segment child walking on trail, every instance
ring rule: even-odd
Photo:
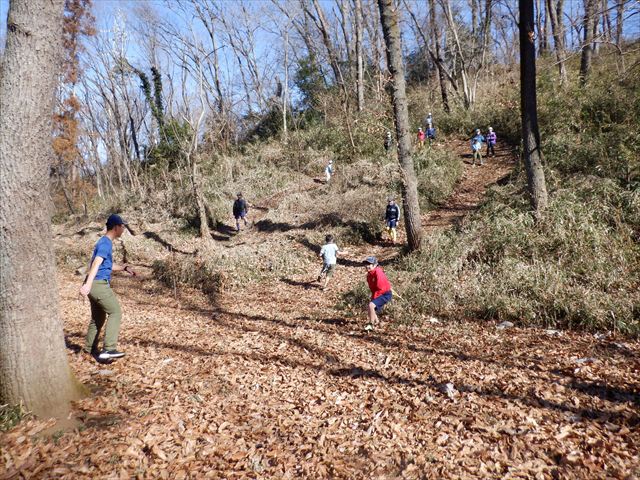
[[[391,301],[393,296],[391,286],[383,270],[378,264],[376,257],[370,256],[365,259],[364,264],[367,271],[367,282],[371,292],[371,300],[368,305],[368,324],[365,326],[365,330],[372,330],[378,323],[378,313],[380,313],[384,305]]]
[[[425,138],[425,133],[422,128],[418,128],[417,136],[418,142],[418,146],[420,149],[424,146]]]
[[[392,139],[391,132],[387,130],[384,142],[384,146],[385,150],[387,153],[390,151],[392,144]]]
[[[333,160],[329,160],[329,162],[326,167],[325,169],[326,181],[327,185],[329,183],[332,175],[333,175],[334,171]]]
[[[436,130],[434,126],[430,125],[427,129],[426,131],[426,135],[428,139],[429,145],[430,147],[434,141],[435,143],[436,135]]]
[[[388,197],[388,204],[385,213],[385,221],[387,234],[391,238],[393,243],[395,244],[397,239],[397,224],[400,218],[400,210],[393,197]]]
[[[430,111],[425,119],[425,125],[427,129],[433,125],[433,117],[431,112]]]
[[[234,202],[233,207],[233,215],[235,219],[236,227],[236,231],[239,232],[240,230],[240,220],[242,219],[246,227],[248,223],[246,217],[248,210],[248,206],[246,201],[243,197],[243,193],[238,193],[237,198]]]
[[[486,141],[484,136],[481,133],[480,129],[476,129],[475,135],[471,139],[471,147],[473,154],[473,161],[472,165],[475,166],[476,160],[477,158],[481,167],[484,164],[482,154],[482,144]]]
[[[326,290],[330,277],[332,277],[337,263],[337,255],[345,253],[344,249],[342,252],[334,242],[334,236],[329,234],[325,238],[325,243],[321,248],[319,255],[323,261],[322,269],[317,279],[318,282],[321,282],[324,276],[324,283],[322,289]]]
[[[492,127],[488,127],[488,132],[486,136],[487,150],[486,152],[487,158],[491,152],[491,156],[495,156],[495,150],[494,148],[496,144],[497,138],[497,136]]]

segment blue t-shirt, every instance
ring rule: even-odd
[[[110,283],[113,262],[112,257],[112,241],[107,236],[103,236],[96,244],[92,255],[90,265],[91,265],[96,257],[100,257],[104,259],[99,268],[94,280],[106,280]]]

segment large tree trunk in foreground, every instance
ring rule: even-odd
[[[422,233],[416,175],[411,154],[411,135],[406,94],[405,76],[402,56],[400,32],[398,22],[398,17],[393,0],[378,0],[384,36],[387,47],[387,56],[389,69],[393,80],[390,84],[392,92],[399,158],[403,178],[402,187],[403,207],[408,244],[411,251],[418,250],[421,245]]]
[[[544,171],[542,165],[542,155],[541,151],[537,115],[536,84],[535,44],[533,0],[519,0],[520,14],[520,21],[519,30],[521,62],[520,66],[522,134],[525,166],[527,174],[531,205],[538,215],[542,213],[546,207],[548,201]]]
[[[24,404],[28,409],[41,416],[59,416],[68,411],[69,401],[80,396],[83,387],[75,381],[68,364],[59,309],[50,218],[49,169],[52,158],[51,136],[55,86],[58,70],[52,67],[60,64],[59,51],[64,0],[12,0],[9,8],[6,49],[4,53],[0,85],[0,404]]]

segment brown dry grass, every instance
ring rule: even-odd
[[[598,339],[591,335],[516,328],[497,330],[494,325],[450,321],[409,327],[384,323],[381,329],[369,334],[362,331],[363,314],[355,309],[351,317],[335,307],[343,293],[365,277],[359,262],[367,253],[392,262],[398,250],[382,244],[350,245],[328,291],[323,293],[313,281],[320,266],[315,254],[327,226],[308,227],[311,204],[324,213],[339,209],[330,195],[310,180],[308,188],[263,199],[253,221],[271,221],[208,247],[168,228],[152,230],[156,235],[125,237],[124,245],[143,275],[137,279],[118,277],[113,284],[125,311],[119,346],[128,356],[110,365],[100,365],[81,352],[89,308],[77,300],[79,278],[64,268],[59,279],[70,363],[78,378],[95,392],[74,406],[82,428],[47,438],[37,437],[51,422],[31,418],[0,437],[3,478],[480,478],[633,478],[639,474],[640,421],[638,416],[640,343],[610,337]],[[150,261],[162,255],[188,259],[198,255],[232,262],[256,255],[253,265],[265,274],[230,287],[213,305],[200,291],[182,286],[172,290],[150,277]],[[451,225],[480,199],[485,186],[502,176],[509,163],[480,170],[466,167],[465,177],[448,204],[424,218],[428,229]],[[69,236],[69,232],[58,240],[89,252],[97,233]],[[377,214],[379,207],[374,202],[364,207]],[[287,258],[291,268],[281,266],[277,258]],[[403,283],[387,267],[396,286]],[[446,384],[454,384],[451,396],[446,393]]]

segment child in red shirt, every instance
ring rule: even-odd
[[[422,129],[423,128],[418,128],[417,136],[418,142],[418,146],[420,150],[424,145],[425,139],[426,136],[425,133]]]
[[[367,282],[372,293],[371,300],[368,306],[368,312],[369,322],[365,329],[369,330],[373,329],[373,325],[378,323],[378,318],[377,314],[381,311],[382,307],[392,299],[392,293],[391,286],[383,270],[378,264],[376,257],[371,256],[366,258],[364,262],[367,272]]]

